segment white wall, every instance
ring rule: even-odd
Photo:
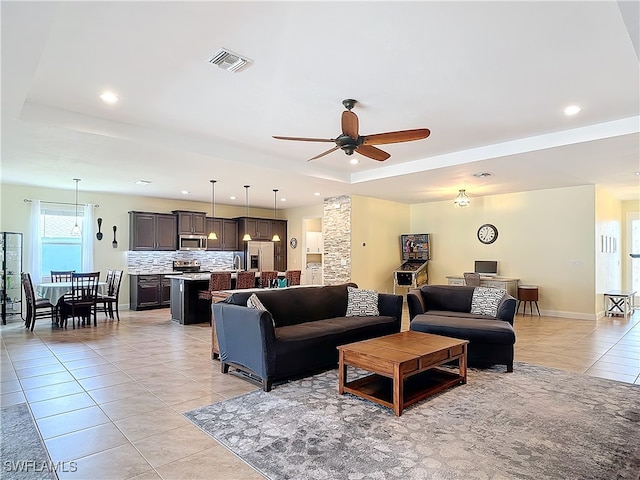
[[[432,259],[429,263],[429,284],[446,284],[446,275],[458,275],[472,270],[474,260],[498,260],[500,275],[519,278],[522,284],[538,284],[540,295],[539,308],[547,315],[591,319],[595,318],[595,232],[594,225],[595,187],[591,186],[575,187],[471,198],[471,205],[465,208],[455,207],[452,201],[411,205],[411,232],[431,233]],[[490,245],[481,244],[476,237],[478,226],[490,222],[500,231],[497,241]]]
[[[387,293],[393,293],[393,273],[402,263],[402,258],[400,242],[400,235],[408,233],[410,221],[409,215],[410,209],[408,205],[389,201],[357,196],[352,196],[351,224],[351,279],[362,288],[373,289]],[[404,290],[395,293],[402,294]]]
[[[622,266],[621,261],[623,249],[622,232],[622,204],[606,191],[600,188],[596,188],[595,205],[595,246],[596,268],[595,289],[596,293],[595,304],[595,311],[604,313],[604,301],[603,294],[609,290],[622,290]],[[615,243],[615,251],[612,251],[611,243]],[[608,250],[605,244],[609,241]]]

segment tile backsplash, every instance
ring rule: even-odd
[[[199,260],[201,263],[201,269],[205,271],[224,270],[231,270],[233,267],[234,252],[198,251],[153,251],[149,252],[131,251],[127,251],[127,266],[129,274],[150,274],[171,272],[173,269],[173,261],[178,260]]]

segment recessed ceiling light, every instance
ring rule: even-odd
[[[281,202],[285,202],[288,200],[285,198],[281,198]]]
[[[99,97],[106,103],[113,104],[118,102],[119,100],[119,96],[112,92],[108,91],[102,93]]]
[[[231,201],[232,200],[236,200],[237,197],[235,196],[230,196]]]
[[[186,190],[182,190],[181,193],[185,195],[189,194],[190,192]]]
[[[147,185],[153,183],[150,181],[141,179],[137,181],[136,180],[135,184],[142,185]]]
[[[640,171],[636,171],[635,174],[635,175],[640,176]]]
[[[491,176],[493,174],[486,172],[479,172],[472,175],[473,176],[477,178],[483,178]]]
[[[565,115],[571,116],[576,114],[580,112],[582,108],[576,105],[570,105],[572,106],[567,106],[564,110]]]
[[[350,161],[351,164],[354,165],[358,164],[359,162],[360,161],[356,158],[351,158]]]
[[[315,191],[314,196],[320,196],[320,192],[316,192]]]

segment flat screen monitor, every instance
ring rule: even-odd
[[[485,261],[475,261],[474,268],[474,272],[479,274],[483,276],[497,276],[498,272],[498,261],[489,261],[483,260]]]
[[[401,237],[401,244],[403,260],[408,261],[419,261],[417,260],[425,261],[430,259],[430,234],[403,234]]]

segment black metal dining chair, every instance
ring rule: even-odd
[[[48,299],[36,297],[30,273],[24,272],[21,275],[21,280],[23,288],[25,292],[25,296],[27,308],[25,323],[26,328],[33,331],[36,318],[43,318],[50,317],[52,321],[55,317],[55,307]]]
[[[73,273],[71,281],[71,292],[63,297],[61,309],[61,326],[67,327],[68,317],[71,316],[73,328],[75,329],[75,319],[78,318],[78,326],[80,326],[80,316],[82,319],[82,325],[90,325],[91,315],[93,312],[94,322],[94,326],[97,326],[97,311],[99,272],[91,272],[89,273]]]

